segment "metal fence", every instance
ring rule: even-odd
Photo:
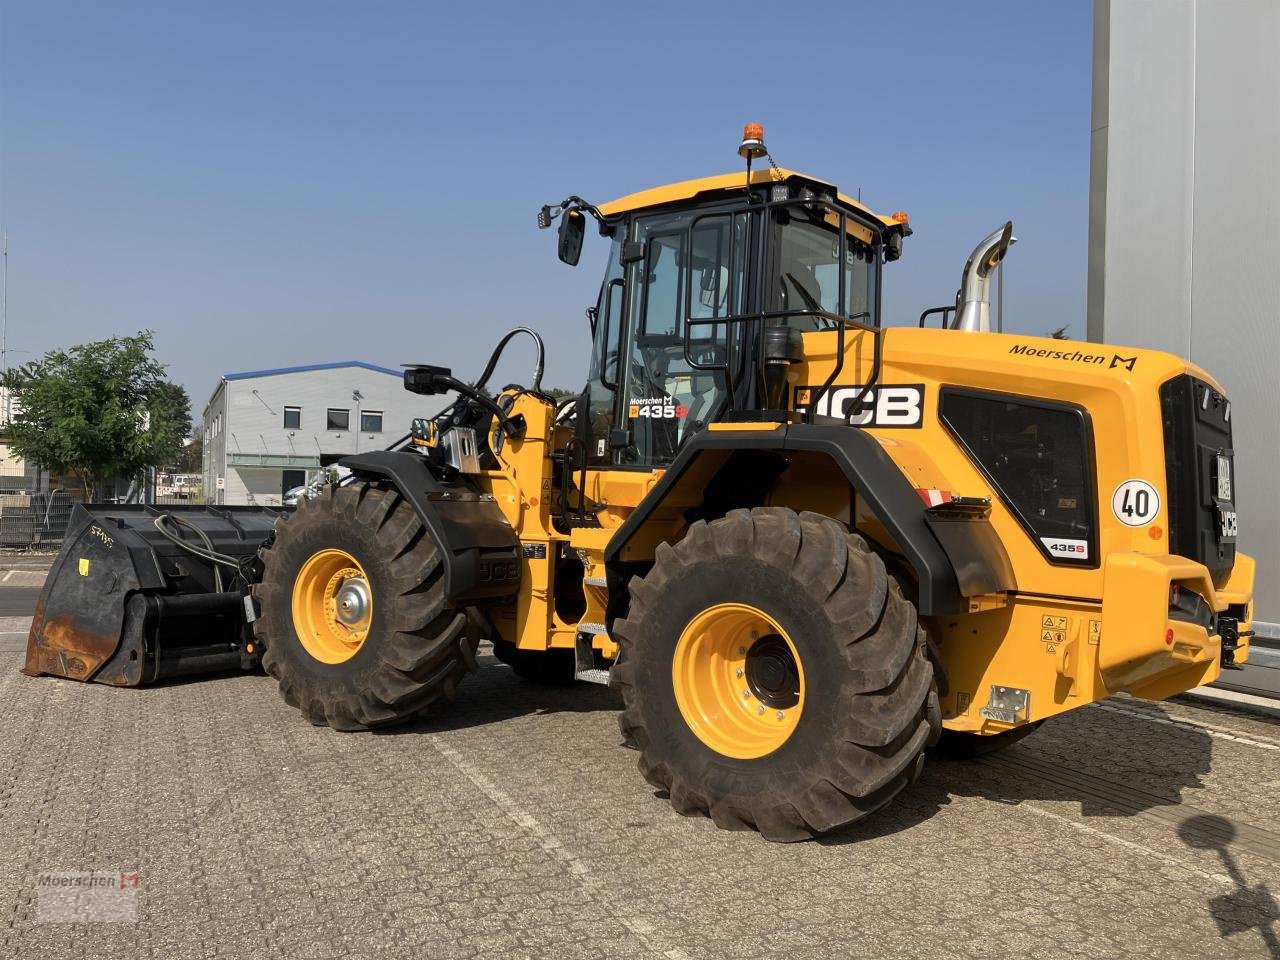
[[[74,502],[73,497],[66,491],[57,487],[49,488],[46,477],[35,471],[0,471],[0,548],[12,550],[56,549],[64,535]]]
[[[82,490],[51,483],[49,475],[37,468],[17,469],[10,464],[0,466],[0,551],[53,551],[59,547],[64,536],[74,504],[84,499]],[[137,502],[141,500],[159,506],[205,504],[203,489],[197,478],[173,472],[154,474],[147,482],[105,481],[99,486],[99,499],[105,502]]]

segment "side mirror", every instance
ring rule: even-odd
[[[586,217],[579,209],[569,209],[562,217],[558,233],[558,256],[561,261],[575,267],[579,261],[585,233]]]

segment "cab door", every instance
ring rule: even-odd
[[[626,267],[625,327],[617,382],[619,386],[618,424],[626,433],[616,445],[614,461],[618,466],[652,468],[668,465],[687,438],[717,417],[728,398],[725,369],[738,344],[741,325],[726,322],[743,311],[750,217],[744,210],[701,210],[636,217],[629,232],[633,247],[643,255]]]

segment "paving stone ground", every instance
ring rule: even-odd
[[[999,757],[975,763],[932,758],[921,781],[890,808],[842,834],[817,842],[779,846],[679,815],[638,776],[634,754],[619,746],[616,699],[603,687],[548,689],[522,682],[489,655],[453,706],[395,733],[342,734],[309,725],[283,703],[265,675],[241,675],[128,690],[19,675],[27,618],[0,620],[0,957],[657,958],[672,960],[863,957],[867,958],[1280,957],[1280,722],[1188,704],[1115,700],[1055,720]],[[53,923],[40,920],[40,874],[95,869],[139,874],[135,923]]]

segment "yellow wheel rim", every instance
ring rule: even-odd
[[[373,599],[368,579],[360,563],[351,555],[341,549],[329,548],[314,553],[303,565],[295,579],[292,594],[292,610],[295,632],[306,651],[317,660],[331,664],[341,663],[355,655],[367,637],[372,617]]]
[[[683,718],[701,742],[721,755],[738,759],[756,759],[781,748],[795,730],[803,710],[805,682],[800,657],[789,636],[774,619],[753,606],[729,603],[715,605],[698,614],[685,628],[676,645],[672,671],[675,698]]]

